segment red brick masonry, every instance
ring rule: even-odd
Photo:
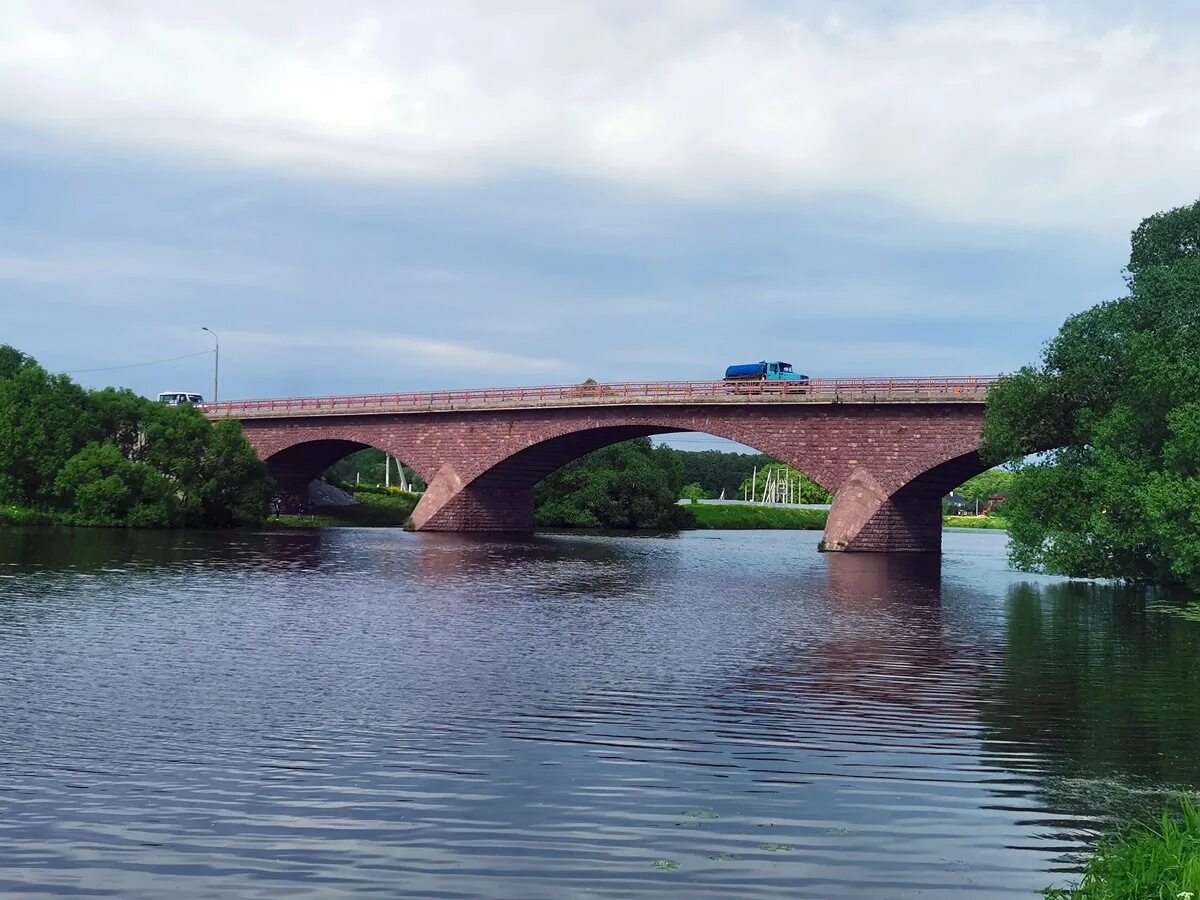
[[[386,451],[415,469],[430,486],[412,516],[416,529],[451,531],[529,531],[533,528],[532,486],[557,468],[595,449],[631,438],[680,431],[704,432],[751,446],[802,471],[835,494],[825,535],[826,549],[937,551],[941,544],[941,498],[951,489],[984,469],[977,453],[984,407],[982,402],[941,403],[680,404],[425,412],[244,419],[243,428],[286,494],[301,496],[307,483],[335,461],[367,445]]]

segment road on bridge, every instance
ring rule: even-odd
[[[247,418],[306,415],[344,415],[350,413],[392,413],[443,411],[489,408],[524,408],[587,405],[694,403],[858,403],[983,402],[996,377],[983,376],[935,377],[812,379],[804,382],[770,381],[670,381],[564,385],[487,389],[470,389],[382,394],[242,400],[206,404],[201,407],[212,418]]]

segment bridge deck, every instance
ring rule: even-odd
[[[764,382],[688,381],[587,384],[491,389],[474,389],[402,393],[248,400],[204,404],[201,409],[211,418],[266,418],[443,412],[470,410],[499,410],[577,406],[746,404],[751,403],[785,404],[982,403],[996,377],[966,376],[946,377],[839,379],[812,379],[806,382]]]

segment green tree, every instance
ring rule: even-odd
[[[0,345],[0,379],[12,379],[22,367],[32,362],[28,356],[10,345]]]
[[[798,502],[819,504],[830,503],[832,498],[831,494],[800,472],[782,463],[772,462],[760,468],[742,481],[736,492],[736,496],[729,499],[739,499],[748,495],[753,488],[757,499],[761,500],[769,479],[779,479],[781,483],[789,482],[800,485],[800,498]]]
[[[165,527],[181,524],[180,510],[171,482],[147,464],[128,460],[114,443],[91,444],[68,460],[55,480],[56,493],[71,522],[78,525],[101,526]]]
[[[755,467],[762,468],[774,462],[772,458],[764,454],[747,454],[714,450],[692,451],[673,450],[683,463],[685,483],[699,483],[710,497],[718,497],[723,490],[728,499],[735,499],[735,495],[740,496],[740,486],[744,478],[748,477]]]
[[[539,525],[618,529],[676,529],[691,525],[691,517],[677,502],[683,483],[683,467],[677,456],[667,448],[653,448],[649,440],[643,438],[606,447],[577,460],[549,476],[535,487],[535,516]]]
[[[347,456],[327,469],[323,476],[329,481],[336,484],[355,485],[357,476],[365,485],[383,485],[387,480],[385,473],[385,455],[383,451],[368,447]],[[405,478],[415,491],[424,491],[426,487],[424,480],[410,467],[403,466]],[[398,480],[395,464],[392,464],[391,483],[396,484]]]
[[[1063,574],[1200,584],[1200,344],[1200,207],[1198,203],[1148,217],[1134,233],[1127,275],[1128,295],[1072,316],[1045,348],[1041,365],[1026,367],[990,392],[984,430],[984,454],[990,461],[1021,460],[1029,454],[1044,454],[1019,466],[1004,513],[1010,524],[1012,560],[1020,567]]]
[[[5,345],[0,348],[0,501],[42,509],[56,509],[78,524],[152,526],[173,525],[220,526],[259,521],[264,517],[272,488],[265,468],[234,421],[212,425],[193,406],[170,406],[153,402],[124,389],[85,390],[63,375],[50,375],[27,355]]]
[[[700,500],[707,499],[707,493],[699,483],[694,482],[684,486],[680,492],[680,499],[686,499],[694,502]]]
[[[212,426],[208,433],[200,469],[200,477],[195,493],[199,501],[199,514],[189,523],[211,527],[223,527],[261,521],[267,512],[275,489],[265,464],[244,437],[240,422],[224,419]]]
[[[992,468],[970,479],[958,487],[955,492],[966,499],[972,501],[978,501],[981,505],[991,497],[999,495],[1005,495],[1010,491],[1014,478],[1013,470],[1002,468]]]
[[[88,407],[86,392],[64,375],[51,375],[29,358],[8,346],[0,348],[0,376],[9,372],[8,377],[0,377],[0,501],[19,505],[42,506],[53,502],[55,478],[67,461],[90,442],[102,437]]]

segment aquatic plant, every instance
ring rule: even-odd
[[[1180,802],[1179,816],[1164,813],[1160,823],[1137,826],[1125,833],[1103,840],[1087,864],[1082,879],[1076,887],[1068,889],[1048,888],[1042,892],[1046,900],[1194,900],[1200,896],[1200,809],[1185,796]]]

